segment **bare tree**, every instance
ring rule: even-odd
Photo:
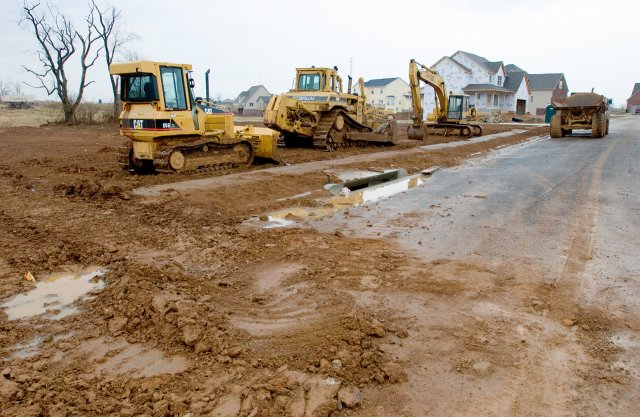
[[[116,54],[123,45],[136,38],[135,34],[123,31],[119,28],[121,20],[121,11],[114,6],[110,6],[104,11],[97,6],[95,0],[92,0],[92,7],[97,16],[93,23],[93,27],[101,41],[105,59],[108,69],[113,61]],[[113,115],[114,119],[118,117],[119,109],[116,76],[109,74],[113,97]]]
[[[0,100],[2,100],[2,96],[10,94],[11,90],[11,83],[3,80],[0,80]]]
[[[87,81],[87,70],[95,64],[102,48],[94,48],[94,42],[99,39],[94,32],[94,8],[92,4],[86,18],[87,28],[86,34],[80,33],[68,18],[60,13],[54,6],[47,5],[48,14],[39,14],[40,2],[30,6],[26,1],[23,5],[23,16],[21,22],[32,28],[38,44],[37,56],[42,68],[38,70],[22,67],[27,71],[37,77],[40,84],[32,87],[45,89],[49,96],[56,93],[62,104],[65,120],[69,124],[76,123],[75,113],[81,101],[85,88],[94,81]],[[80,55],[80,79],[77,91],[71,95],[67,71],[69,61],[77,51]]]
[[[12,90],[14,94],[19,96],[22,95],[23,91],[22,90],[22,83],[18,81],[15,81],[11,83]]]

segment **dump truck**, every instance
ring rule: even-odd
[[[591,92],[585,93],[575,93],[565,98],[552,101],[551,105],[557,113],[551,117],[550,124],[550,136],[553,138],[560,138],[573,133],[573,130],[591,130],[591,136],[594,138],[602,138],[608,134],[609,126],[609,112],[608,108],[609,100],[605,97],[599,94]]]
[[[192,66],[188,64],[176,64],[164,62],[136,61],[111,64],[109,73],[120,76],[120,98],[123,104],[123,109],[120,115],[120,134],[129,139],[119,153],[118,160],[123,169],[133,171],[150,171],[170,173],[198,172],[224,169],[251,164],[256,157],[278,161],[277,144],[279,133],[270,129],[248,126],[234,126],[233,114],[209,101],[193,95],[194,80],[191,76]]]
[[[429,134],[454,135],[463,137],[482,136],[482,126],[468,122],[476,115],[476,108],[469,108],[469,95],[448,93],[444,80],[438,72],[412,59],[409,64],[409,76],[413,110],[412,123],[408,128],[407,134],[409,139],[424,140]],[[424,122],[422,99],[420,88],[420,80],[433,88],[436,96],[436,105],[431,116],[434,122]]]
[[[347,92],[343,91],[342,79],[337,73],[337,68],[313,67],[297,68],[294,87],[287,93],[272,96],[264,111],[264,125],[282,133],[286,146],[311,144],[316,148],[331,150],[344,146],[373,144],[396,145],[395,120],[389,113],[367,105],[364,90],[364,81],[360,77],[359,84],[359,94],[352,94],[350,76]]]

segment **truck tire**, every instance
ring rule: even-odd
[[[593,117],[592,122],[592,138],[603,138],[605,134],[606,124],[605,113],[599,113]]]
[[[551,138],[561,138],[562,136],[561,119],[560,115],[557,114],[553,116],[552,117],[550,121],[550,134]]]

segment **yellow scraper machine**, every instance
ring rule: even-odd
[[[255,157],[277,160],[277,141],[279,133],[267,128],[259,128],[251,126],[234,126],[233,115],[222,108],[193,94],[194,81],[191,77],[192,65],[144,61],[111,64],[109,73],[120,76],[120,96],[123,103],[123,110],[120,116],[120,134],[130,139],[119,154],[119,162],[124,169],[136,171],[177,172],[198,172],[250,165]]]

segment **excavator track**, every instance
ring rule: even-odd
[[[162,148],[155,153],[153,162],[156,172],[163,173],[194,173],[219,171],[252,164],[254,154],[253,149],[250,143],[246,141],[239,141],[230,143],[218,142],[207,139],[202,139],[193,142]]]
[[[469,138],[475,136],[482,136],[482,128],[480,125],[470,124],[446,123],[436,123],[434,124],[429,124],[425,125],[426,131],[425,135],[433,134],[445,136],[459,136],[463,138]]]
[[[314,133],[313,142],[315,148],[330,150],[334,150],[339,147],[356,146],[366,146],[370,144],[391,144],[395,143],[392,139],[388,138],[378,131],[374,132],[372,128],[361,124],[353,120],[344,110],[337,108],[323,114],[318,124]]]

